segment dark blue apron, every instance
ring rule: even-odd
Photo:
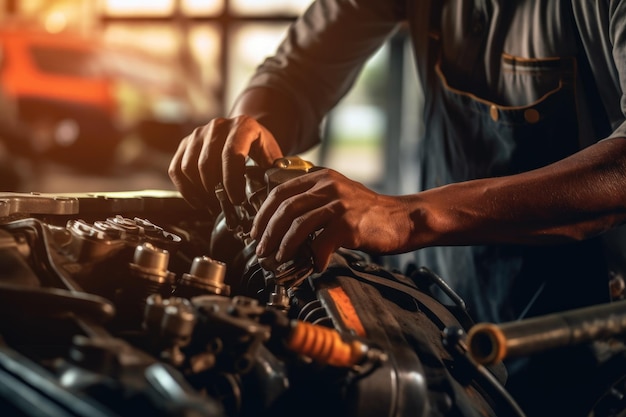
[[[426,110],[426,133],[421,147],[422,187],[426,189],[458,181],[514,174],[543,166],[567,156],[578,150],[578,142],[573,77],[573,60],[565,60],[558,65],[563,66],[563,79],[560,86],[532,105],[519,107],[505,107],[450,88],[438,66],[436,72],[437,87],[432,90],[432,98]],[[465,299],[475,319],[499,322],[607,301],[608,297],[608,279],[601,242],[593,239],[584,242],[553,246],[491,245],[487,246],[431,248],[419,251],[420,264],[433,267]]]
[[[548,74],[553,85],[544,94],[525,106],[501,106],[496,98],[485,99],[476,94],[458,89],[447,79],[445,65],[431,48],[431,65],[422,68],[422,80],[426,79],[425,133],[419,144],[421,190],[461,181],[514,174],[545,166],[580,150],[576,105],[576,59],[571,57],[530,60],[503,56],[504,82],[519,83],[531,86],[545,82]],[[417,263],[436,271],[464,299],[475,321],[503,322],[591,305],[609,301],[608,275],[603,243],[599,238],[559,245],[534,246],[516,245],[494,245],[426,248],[416,252]],[[571,355],[558,352],[534,357],[530,364],[525,360],[507,362],[509,370],[514,377],[507,386],[524,407],[540,406],[544,412],[549,409],[548,401],[559,398],[553,387],[561,388],[580,379],[574,350],[568,350]],[[528,190],[539,195],[543,190]]]
[[[455,182],[520,173],[555,162],[579,150],[575,87],[576,65],[574,57],[529,60],[507,56],[502,57],[504,82],[528,85],[531,89],[538,83],[548,92],[528,105],[504,106],[471,93],[456,89],[447,81],[445,67],[436,54],[431,54],[438,61],[428,69],[428,96],[425,108],[425,133],[420,143],[421,190]],[[466,302],[475,320],[500,322],[609,301],[608,276],[602,242],[598,239],[591,239],[583,242],[545,246],[497,245],[466,247],[437,247],[417,251],[417,262],[434,270],[446,280]],[[543,190],[528,190],[539,194]],[[551,87],[546,90],[547,81]]]

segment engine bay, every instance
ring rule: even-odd
[[[464,335],[473,325],[460,299],[446,287],[445,281],[424,266],[407,275],[383,268],[358,251],[339,250],[323,273],[313,273],[307,254],[284,265],[268,265],[255,257],[255,242],[246,234],[255,211],[272,186],[302,172],[301,167],[278,167],[266,172],[249,170],[247,207],[223,206],[217,216],[190,207],[178,193],[160,190],[115,193],[55,194],[0,193],[1,278],[0,287],[0,408],[5,416],[208,416],[212,417],[283,416],[524,416],[504,387],[507,373],[501,363],[481,365],[468,352]],[[605,400],[594,415],[620,415],[622,400]],[[435,299],[428,290],[434,286],[448,292],[455,303],[445,305]]]

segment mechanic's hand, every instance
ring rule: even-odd
[[[311,244],[315,268],[319,272],[327,267],[333,252],[339,248],[358,249],[371,253],[393,253],[405,244],[411,232],[411,224],[408,211],[403,199],[379,194],[331,169],[320,169],[289,180],[273,189],[261,207],[255,218],[250,236],[258,241],[256,252],[259,258],[274,256],[279,264],[293,259],[299,247],[304,244],[310,235],[317,233]]]
[[[188,136],[182,140],[170,163],[168,171],[170,178],[185,200],[197,208],[207,208],[216,214],[221,209],[215,196],[215,186],[221,181],[232,203],[239,204],[245,200],[245,168],[246,158],[250,156],[260,167],[269,168],[274,160],[283,156],[282,152],[273,134],[253,118],[246,116],[239,116],[232,118],[216,118],[205,125],[197,128]]]

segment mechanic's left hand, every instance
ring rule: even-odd
[[[358,249],[370,253],[393,253],[404,247],[411,233],[411,223],[405,201],[400,197],[381,195],[331,169],[320,169],[290,180],[273,189],[257,214],[250,235],[258,241],[256,253],[259,258],[267,257],[273,255],[279,264],[293,259],[299,247],[305,243],[310,234],[318,233],[311,244],[315,268],[319,272],[327,267],[333,252],[339,248]]]

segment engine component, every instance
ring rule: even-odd
[[[187,345],[191,339],[192,334],[197,320],[195,311],[187,298],[173,297],[164,299],[158,294],[152,294],[147,297],[144,315],[143,327],[147,332],[151,341],[152,348],[155,352],[159,352],[158,357],[167,362],[178,367],[185,360],[180,348]]]
[[[226,269],[226,264],[220,261],[214,260],[207,256],[199,256],[194,258],[189,273],[184,273],[177,283],[174,294],[189,298],[195,295],[200,295],[203,293],[207,293],[226,296],[230,294],[230,286],[225,283]]]
[[[322,363],[342,367],[352,367],[362,362],[366,356],[367,352],[367,347],[362,342],[355,340],[349,342],[342,340],[340,334],[332,329],[305,322],[299,322],[295,321],[292,325],[292,329],[286,342],[288,348],[298,353],[309,357]]]
[[[467,342],[471,353],[475,360],[482,364],[492,364],[510,357],[528,356],[542,351],[594,341],[607,339],[611,337],[622,335],[626,332],[626,301],[621,300],[612,303],[584,308],[513,322],[499,324],[487,323],[479,323],[469,329]]]

